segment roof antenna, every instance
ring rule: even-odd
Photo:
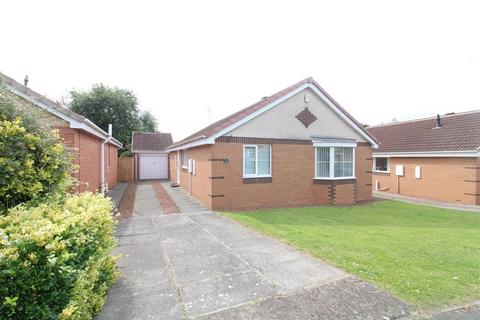
[[[24,86],[27,86],[28,85],[28,81],[29,81],[28,75],[25,75],[24,82]]]
[[[437,114],[437,118],[436,119],[437,123],[436,126],[437,128],[442,127],[441,122],[440,116],[441,115]]]

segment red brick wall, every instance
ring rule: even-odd
[[[188,191],[192,191],[192,195],[212,209],[221,210],[232,209],[236,210],[275,207],[287,207],[331,204],[346,205],[371,199],[371,147],[366,145],[359,145],[356,150],[356,174],[358,179],[349,181],[314,183],[314,148],[309,144],[279,143],[272,143],[272,181],[267,183],[244,183],[243,174],[243,143],[226,143],[218,142],[213,145],[189,149],[189,158],[197,159],[197,176],[193,176],[190,190],[189,177],[187,170],[181,170],[181,187]],[[170,174],[172,181],[176,181],[176,156],[170,154]]]
[[[100,163],[101,159],[101,140],[86,133],[80,132],[79,135],[79,168],[80,192],[87,191],[99,191],[101,183],[101,167]]]
[[[190,174],[187,169],[180,168],[180,186],[190,194],[210,208],[211,208],[211,192],[212,188],[211,171],[211,162],[212,148],[210,145],[206,145],[190,149],[188,149],[188,159],[196,159],[196,175]],[[176,170],[176,164],[173,164],[172,170]],[[172,177],[176,177],[173,174]]]
[[[478,203],[480,196],[478,196],[480,175],[479,171],[480,163],[476,158],[390,158],[390,174],[384,174],[374,173],[372,176],[372,186],[375,190],[376,179],[380,184],[380,189],[387,188],[385,192],[399,193],[405,195],[435,200],[460,203],[473,205]],[[399,189],[397,186],[397,178],[395,174],[395,168],[397,164],[404,165],[405,175],[399,178]],[[421,179],[415,179],[415,166],[421,166]]]
[[[85,132],[67,127],[57,127],[59,134],[67,148],[74,156],[74,162],[78,167],[77,172],[73,174],[80,184],[73,190],[76,192],[91,191],[93,192],[100,191],[101,181],[101,149],[102,139],[99,138]],[[109,184],[109,189],[114,188],[117,183],[118,155],[118,148],[110,143],[110,151],[107,143],[104,150],[105,158],[105,177]],[[108,165],[108,152],[110,152],[110,168]]]

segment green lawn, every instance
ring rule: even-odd
[[[383,288],[420,309],[448,304],[455,304],[480,298],[480,213],[457,211],[403,203],[395,201],[383,201],[350,207],[319,207],[276,209],[223,214],[244,224],[271,236],[276,237],[377,285]]]

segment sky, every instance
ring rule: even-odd
[[[2,32],[0,52],[0,71],[20,82],[28,73],[32,89],[55,100],[68,96],[69,89],[88,90],[95,82],[130,89],[138,96],[141,109],[151,111],[158,120],[160,132],[171,132],[176,141],[205,126],[307,77],[311,76],[359,121],[371,125],[447,113],[480,109],[480,3],[476,1],[259,1],[208,1],[121,1],[117,0],[23,1],[4,1],[0,4]]]

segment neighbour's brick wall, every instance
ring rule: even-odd
[[[77,167],[73,173],[72,171],[72,175],[78,182],[80,178],[79,171],[79,166],[80,138],[79,131],[75,129],[72,129],[68,127],[53,127],[57,130],[59,135],[68,152],[70,152],[73,158],[73,162]],[[77,185],[73,188],[73,192],[80,192],[80,185]]]
[[[91,135],[79,131],[79,164],[80,168],[79,172],[80,192],[87,191],[99,191],[101,183],[101,168],[100,164],[101,158],[100,156],[101,152],[101,140]]]
[[[479,198],[479,171],[480,163],[477,158],[390,158],[390,174],[380,173],[373,173],[372,178],[372,187],[374,191],[378,179],[380,189],[386,188],[385,192],[399,193],[407,196],[411,196],[434,200],[462,203],[471,205],[478,204]],[[399,178],[397,184],[397,178],[395,174],[395,169],[396,165],[405,165],[405,175]],[[421,179],[415,179],[415,166],[421,166]]]
[[[366,144],[359,144],[356,150],[356,171],[358,179],[345,181],[314,181],[314,149],[312,145],[303,141],[286,140],[280,141],[270,140],[272,147],[272,179],[243,180],[243,144],[240,140],[232,142],[218,142],[213,145],[189,149],[189,158],[197,159],[197,176],[192,177],[192,194],[210,208],[218,210],[234,210],[276,207],[287,207],[321,205],[329,204],[338,205],[348,205],[371,199],[371,146]],[[181,187],[189,191],[188,174],[187,170],[181,170],[180,181]],[[170,153],[170,174],[172,181],[176,181],[176,166],[175,157]]]

